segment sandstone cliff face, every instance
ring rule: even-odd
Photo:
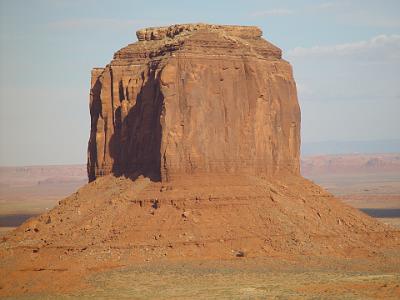
[[[111,173],[131,176],[144,175],[154,180],[167,181],[174,177],[182,175],[223,174],[245,174],[261,176],[269,176],[279,173],[299,174],[300,116],[295,84],[289,63],[282,59],[280,49],[261,38],[262,31],[255,27],[190,24],[141,30],[137,32],[138,42],[131,44],[115,53],[114,58],[105,68],[97,68],[92,71],[92,81],[90,107],[91,115],[91,132],[88,151],[88,168],[89,180]]]

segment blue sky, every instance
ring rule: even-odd
[[[298,87],[300,104],[302,109],[302,138],[304,142],[315,142],[327,140],[350,141],[357,140],[400,139],[400,28],[400,1],[223,1],[136,1],[64,0],[0,1],[0,165],[64,164],[85,162],[89,127],[88,97],[91,67],[107,65],[115,51],[136,40],[135,31],[143,27],[195,22],[226,24],[256,25],[262,28],[265,38],[283,49],[285,58],[291,62]]]

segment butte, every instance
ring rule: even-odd
[[[262,32],[258,27],[186,24],[139,30],[137,34],[138,42],[129,45],[116,52],[112,61],[106,67],[93,69],[90,96],[91,129],[88,150],[88,173],[89,183],[48,212],[29,220],[3,238],[0,249],[4,287],[24,281],[20,271],[73,270],[80,274],[92,270],[144,261],[199,259],[241,259],[237,256],[290,258],[310,256],[315,257],[365,257],[378,254],[385,250],[399,249],[399,232],[342,203],[329,193],[300,175],[300,112],[291,65],[283,59],[281,50],[262,38]]]

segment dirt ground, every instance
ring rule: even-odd
[[[400,280],[399,265],[393,265],[381,268],[374,265],[374,261],[350,260],[346,261],[340,260],[335,261],[330,258],[315,258],[303,257],[303,261],[277,260],[270,258],[261,259],[241,258],[231,261],[193,261],[173,263],[140,263],[133,267],[124,267],[95,274],[89,278],[81,290],[59,294],[50,293],[46,294],[41,293],[3,299],[146,299],[300,299],[400,299]]]

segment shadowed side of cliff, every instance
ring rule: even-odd
[[[164,98],[159,86],[159,75],[151,68],[135,74],[141,79],[140,85],[136,85],[136,91],[132,91],[131,78],[128,84],[124,86],[123,80],[119,81],[118,88],[118,94],[112,93],[112,104],[115,108],[111,116],[101,106],[105,96],[102,90],[102,81],[103,73],[97,78],[91,92],[92,100],[90,106],[92,121],[91,137],[88,148],[88,171],[89,181],[93,181],[96,177],[106,175],[107,169],[117,177],[122,176],[133,180],[140,176],[148,177],[153,181],[161,181],[161,159],[160,154],[162,129],[161,124],[161,117],[164,105]],[[106,69],[102,72],[109,72],[113,77],[113,69]],[[112,122],[111,127],[108,123]]]
[[[154,181],[161,181],[161,159],[160,155],[162,127],[161,126],[161,115],[163,110],[164,98],[160,90],[157,76],[154,71],[150,69],[147,79],[141,88],[132,107],[127,111],[125,102],[128,101],[124,98],[126,93],[121,91],[119,100],[122,104],[117,109],[115,114],[116,124],[116,129],[110,140],[109,148],[111,157],[115,162],[112,169],[112,173],[116,176],[124,176],[133,180],[141,176],[147,177]],[[120,90],[124,89],[121,83]]]

